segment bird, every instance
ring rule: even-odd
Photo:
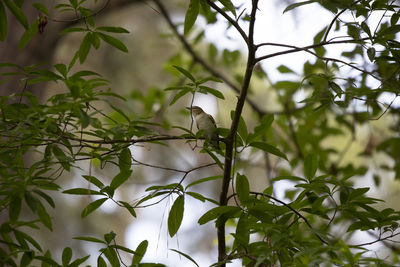
[[[204,130],[205,132],[205,137],[207,142],[214,148],[218,150],[220,150],[219,142],[218,138],[217,127],[214,118],[209,114],[203,111],[203,109],[198,106],[194,106],[190,107],[186,108],[191,111],[191,113],[195,119],[198,130]]]

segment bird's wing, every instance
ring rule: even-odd
[[[214,119],[211,115],[207,114],[207,115],[215,126],[216,126],[216,123]]]

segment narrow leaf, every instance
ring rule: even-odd
[[[313,154],[310,154],[306,156],[304,162],[304,174],[307,179],[310,180],[314,177],[318,167],[318,159],[317,155]]]
[[[50,16],[50,14],[48,10],[45,5],[44,5],[41,3],[34,3],[32,6],[36,8],[38,10],[44,13],[45,15]]]
[[[187,185],[185,189],[187,189],[192,186],[202,183],[209,181],[215,180],[218,179],[222,179],[223,176],[221,175],[216,175],[218,176],[213,176],[202,178]]]
[[[130,170],[131,166],[131,160],[132,162],[131,156],[131,152],[129,148],[125,148],[120,152],[119,157],[119,164],[118,164],[121,171],[126,171]]]
[[[36,19],[24,33],[21,37],[18,45],[18,49],[21,50],[26,46],[31,39],[35,36],[38,31],[38,22]]]
[[[198,221],[199,224],[202,225],[212,220],[216,219],[222,215],[223,214],[240,212],[242,210],[238,207],[234,206],[221,206],[212,209],[207,212],[202,216],[200,218]]]
[[[8,29],[7,17],[6,15],[5,8],[2,2],[0,0],[0,41],[4,41],[7,35]]]
[[[97,32],[98,36],[104,41],[114,47],[122,51],[127,53],[128,51],[128,49],[120,40],[113,37],[112,36]]]
[[[241,204],[243,204],[249,199],[250,189],[249,183],[247,177],[244,175],[238,174],[236,180],[236,192]]]
[[[129,33],[129,31],[121,27],[101,26],[103,27],[98,27],[96,30],[108,32],[117,33]]]
[[[84,28],[70,27],[72,28],[67,28],[63,30],[60,32],[58,33],[60,34],[64,34],[74,32],[84,32],[88,30]]]
[[[218,98],[223,99],[225,99],[223,94],[219,91],[215,89],[205,86],[199,86],[199,88],[203,90],[207,93],[209,93],[213,95]]]
[[[32,191],[34,192],[40,196],[53,208],[55,208],[55,204],[52,198],[47,194],[42,191],[35,189]]]
[[[11,12],[17,19],[25,29],[28,29],[29,26],[28,21],[24,13],[21,9],[21,8],[17,6],[14,2],[15,1],[7,0],[3,0],[7,7]]]
[[[169,249],[183,256],[192,262],[198,267],[199,267],[199,266],[193,258],[186,254],[175,249]]]
[[[286,7],[284,11],[282,12],[285,13],[291,10],[300,6],[310,4],[318,1],[316,0],[308,0],[310,1],[305,1],[297,3],[292,4]]]
[[[225,8],[232,12],[235,17],[236,17],[236,10],[234,6],[230,0],[220,0],[220,1]]]
[[[184,27],[184,33],[185,35],[190,31],[194,24],[196,20],[199,13],[200,4],[199,0],[190,0],[189,6],[185,16]]]
[[[133,217],[136,217],[136,213],[133,207],[128,203],[123,201],[119,201],[119,203],[121,203],[129,212]]]
[[[120,170],[122,171],[114,177],[110,185],[111,188],[115,190],[116,189],[122,184],[131,176],[132,172],[132,170],[124,171]]]
[[[254,143],[250,143],[250,146],[261,149],[262,150],[268,153],[270,153],[277,156],[282,158],[286,160],[288,160],[285,154],[283,153],[277,148],[269,144],[262,142],[252,142]]]
[[[171,237],[175,235],[179,228],[181,224],[183,218],[184,208],[184,196],[180,195],[175,201],[170,210],[168,220],[168,230]]]
[[[75,237],[72,239],[80,240],[84,241],[97,243],[106,244],[106,242],[100,239],[92,237]]]
[[[51,218],[47,212],[44,206],[39,202],[38,211],[37,213],[41,222],[50,230],[52,231],[52,223]]]
[[[196,82],[196,80],[192,74],[190,72],[183,68],[179,66],[174,65],[173,67],[183,74],[185,76],[191,80],[192,82]]]
[[[14,196],[10,202],[9,211],[9,217],[11,222],[17,221],[21,210],[22,205],[21,207],[22,202],[21,198],[18,196]]]
[[[83,39],[79,49],[79,60],[81,64],[85,61],[90,50],[92,37],[92,33],[90,32],[88,32]]]
[[[82,177],[88,181],[88,182],[93,184],[99,188],[101,189],[105,186],[104,185],[100,180],[93,176],[86,175],[82,175]]]
[[[143,257],[146,252],[148,246],[148,242],[149,241],[145,240],[141,242],[136,249],[136,252],[134,256],[133,257],[132,261],[131,266],[133,266],[137,264],[139,264]]]
[[[82,211],[81,216],[83,218],[85,217],[101,206],[108,198],[102,198],[97,200],[93,202],[92,202]]]
[[[107,267],[107,263],[106,262],[100,254],[97,259],[97,266],[100,267]]]
[[[182,97],[188,93],[189,93],[193,90],[189,88],[190,89],[185,89],[180,91],[175,95],[170,104],[171,105],[172,105]]]
[[[63,266],[67,266],[71,260],[72,256],[72,249],[70,247],[66,247],[66,249],[65,247],[62,253],[62,262]]]
[[[93,190],[91,190],[87,188],[74,188],[72,189],[66,190],[61,193],[67,194],[80,195],[104,195],[103,193]]]

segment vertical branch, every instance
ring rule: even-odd
[[[252,0],[252,8],[250,18],[247,47],[248,45],[248,56],[246,69],[241,89],[230,130],[226,140],[226,149],[224,171],[221,191],[219,205],[223,206],[227,205],[228,200],[227,196],[232,173],[232,167],[234,144],[235,137],[237,132],[239,121],[246,99],[253,71],[256,61],[255,53],[257,48],[254,44],[254,30],[255,22],[258,0]],[[217,227],[218,247],[218,261],[223,262],[226,258],[225,228],[225,222],[221,221]],[[221,263],[219,267],[225,267],[226,263]]]

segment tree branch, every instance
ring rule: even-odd
[[[256,15],[258,0],[252,0],[252,8],[250,17],[249,30],[248,56],[246,69],[240,93],[234,114],[230,130],[226,140],[226,148],[224,170],[222,185],[219,203],[221,207],[227,205],[228,199],[227,197],[229,185],[231,178],[233,154],[235,137],[237,133],[238,126],[247,95],[252,75],[253,69],[256,63],[255,56],[257,47],[255,46],[253,37]],[[222,262],[226,257],[225,230],[225,224],[221,222],[217,229],[218,233],[218,260]],[[219,266],[226,267],[225,262]]]

